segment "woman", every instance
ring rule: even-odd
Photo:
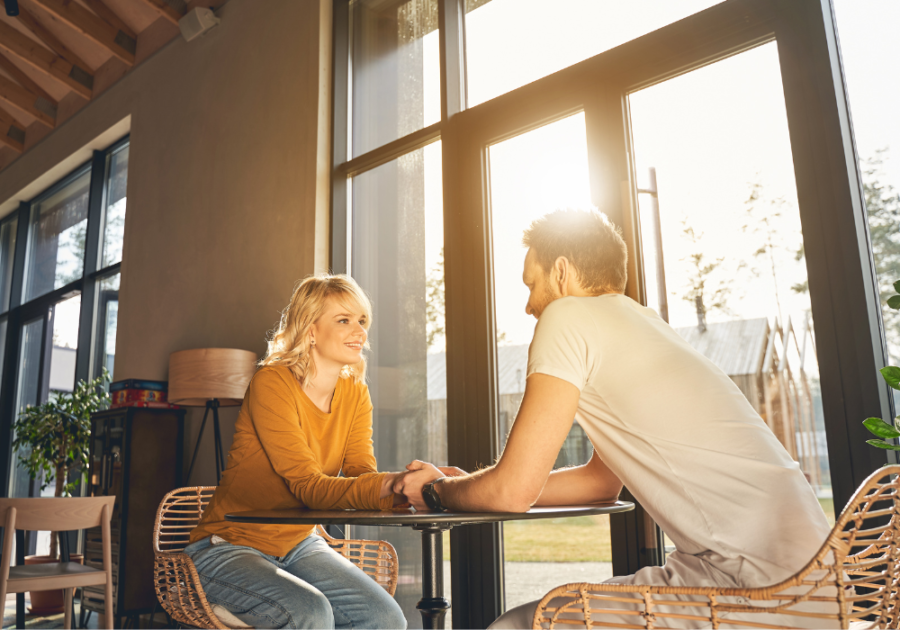
[[[314,509],[388,509],[405,499],[391,490],[401,473],[377,473],[372,440],[372,405],[364,380],[366,363],[363,354],[371,321],[371,305],[361,288],[348,276],[311,276],[298,285],[243,400],[224,475],[185,552],[193,559],[209,603],[224,606],[240,620],[256,628],[406,628],[406,622],[400,607],[383,588],[327,545],[311,526],[250,525],[225,522],[224,514],[237,511],[304,507]]]

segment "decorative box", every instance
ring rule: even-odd
[[[110,386],[110,393],[112,401],[111,407],[116,408],[132,406],[170,408],[168,401],[168,383],[163,381],[150,381],[135,379],[114,382]]]

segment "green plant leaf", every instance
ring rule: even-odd
[[[890,387],[900,390],[900,367],[894,366],[886,366],[880,370],[883,377]]]
[[[896,310],[900,310],[900,295],[894,295],[888,299],[887,304],[890,308]]]
[[[878,448],[889,450],[900,451],[900,446],[893,445],[883,441],[874,439],[872,440],[867,440],[867,443]]]
[[[900,438],[900,432],[895,428],[881,419],[872,417],[867,419],[863,423],[870,432],[880,438],[891,439]]]
[[[896,292],[897,290],[897,293],[900,293],[900,280],[894,282],[893,287]]]

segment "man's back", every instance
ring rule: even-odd
[[[830,531],[826,519],[803,473],[727,375],[694,349],[652,311],[617,293],[594,297],[569,297],[556,300],[541,313],[529,355],[528,373],[545,373],[570,382],[582,390],[576,417],[604,461],[664,529],[682,553],[700,557],[741,586],[760,586],[776,582],[796,572],[814,555]]]

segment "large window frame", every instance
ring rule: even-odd
[[[31,200],[20,203],[18,209],[0,221],[0,225],[17,220],[16,244],[13,259],[9,309],[0,315],[0,320],[6,320],[5,354],[2,359],[2,375],[0,379],[0,430],[4,438],[0,450],[0,496],[8,497],[12,468],[15,464],[15,457],[12,451],[12,427],[16,414],[15,410],[22,323],[45,316],[49,309],[62,300],[80,294],[81,298],[75,370],[75,382],[99,375],[103,367],[98,351],[102,344],[97,342],[97,288],[100,282],[121,272],[121,261],[100,268],[111,156],[130,144],[128,135],[103,150],[94,151],[91,160],[81,165]],[[30,221],[32,207],[64,188],[89,172],[90,176],[83,273],[80,278],[45,294],[23,302]],[[47,391],[40,391],[41,400],[46,399]],[[43,345],[50,333],[45,329]]]
[[[896,455],[868,447],[862,420],[870,416],[894,417],[893,400],[877,372],[887,364],[887,353],[859,169],[831,0],[729,0],[472,108],[466,108],[464,0],[439,0],[442,121],[348,160],[350,60],[350,1],[334,0],[332,229],[331,264],[336,273],[348,270],[348,184],[351,178],[441,138],[443,150],[444,234],[446,303],[448,439],[450,463],[470,470],[495,461],[500,443],[497,431],[499,413],[487,146],[581,110],[605,123],[588,127],[588,142],[606,161],[591,168],[595,204],[626,230],[630,257],[628,295],[644,303],[645,293],[637,212],[637,187],[631,148],[628,94],[772,41],[778,47],[807,263],[835,505],[840,509],[865,477]],[[503,611],[502,538],[497,524],[455,529],[450,537],[454,627],[484,627]],[[655,526],[642,510],[612,519],[614,573],[629,574],[641,566],[662,562],[661,554],[648,554],[648,540],[659,539]]]

